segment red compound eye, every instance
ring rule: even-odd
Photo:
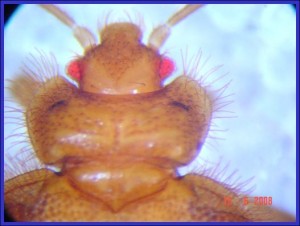
[[[162,58],[159,69],[159,75],[161,78],[162,79],[166,78],[168,76],[173,72],[175,67],[174,63],[171,59],[167,58]]]
[[[67,69],[67,74],[72,78],[76,80],[80,80],[81,76],[80,69],[80,64],[78,60],[73,60],[75,61],[72,61],[68,64]]]

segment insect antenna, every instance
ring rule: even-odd
[[[158,49],[162,46],[169,36],[171,32],[171,27],[175,25],[184,19],[198,9],[204,5],[201,4],[195,4],[191,5],[187,5],[179,11],[175,13],[172,17],[169,18],[165,24],[159,26],[154,29],[153,30],[149,38],[148,45],[149,46],[154,49]]]
[[[80,26],[78,26],[72,18],[66,13],[57,7],[53,5],[45,4],[41,4],[40,6],[47,11],[53,15],[63,23],[67,26],[72,29],[73,33],[74,36],[84,49],[86,49],[96,44],[97,42],[95,37],[92,32],[90,32],[87,28]]]

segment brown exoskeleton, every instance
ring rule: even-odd
[[[238,205],[228,206],[224,205],[224,197],[232,196],[234,200],[239,200],[240,196],[218,182],[203,176],[192,174],[182,177],[177,177],[176,168],[190,162],[197,154],[207,134],[214,107],[214,100],[196,80],[186,75],[182,75],[169,85],[162,87],[162,82],[172,70],[172,62],[158,52],[166,37],[169,28],[200,6],[192,5],[177,13],[168,21],[169,25],[155,30],[150,37],[148,45],[144,45],[140,42],[141,30],[133,23],[118,23],[107,25],[101,32],[101,44],[96,45],[92,33],[81,28],[77,38],[85,50],[85,55],[71,62],[68,68],[68,74],[76,81],[77,87],[58,74],[44,81],[37,76],[16,79],[15,84],[20,84],[27,92],[20,94],[18,86],[11,86],[16,98],[23,106],[26,112],[26,121],[31,142],[37,156],[47,167],[20,175],[6,182],[5,193],[5,205],[12,216],[19,221],[236,221],[292,220],[289,216],[269,208]],[[56,7],[46,6],[48,10],[69,26],[74,28],[76,34],[78,29],[70,18]]]

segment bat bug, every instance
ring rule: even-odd
[[[51,105],[53,110],[55,110],[59,109],[59,106],[64,106],[64,102],[60,101],[61,102],[57,102],[56,105]],[[173,103],[174,107],[178,107],[179,109],[181,108],[183,112],[187,107],[179,107],[182,106],[186,106],[179,103],[181,102],[175,102]],[[176,32],[176,30],[177,26],[180,26],[180,23],[179,25],[176,25],[172,31],[171,37],[172,36],[174,35],[173,31]],[[64,71],[60,69],[59,72],[61,73]],[[177,220],[175,219],[166,219],[169,220]],[[176,66],[178,66],[178,62],[176,62]],[[51,34],[51,36],[53,36],[56,34]],[[121,221],[123,220],[127,220],[125,219],[120,219]],[[132,220],[136,220],[137,218],[135,219],[129,219]],[[195,14],[194,12],[194,14],[189,17],[191,17]],[[186,21],[182,21],[181,24],[184,22]],[[169,40],[165,43],[167,44]],[[54,22],[53,16],[52,19]],[[67,60],[70,61],[70,58]],[[141,220],[145,220],[147,219],[143,219]],[[158,219],[156,220],[160,220],[162,219]],[[77,20],[76,18],[73,19]],[[177,46],[172,47],[174,48]],[[205,8],[201,9],[204,10],[204,9]],[[52,50],[51,50],[51,51],[55,52]],[[207,5],[206,7],[208,8]],[[188,20],[187,18],[186,20]],[[68,220],[67,218],[66,220]],[[83,218],[82,220],[84,220]],[[63,6],[62,7],[63,9]],[[170,14],[171,16],[171,13]]]

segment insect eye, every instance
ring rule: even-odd
[[[66,68],[66,72],[69,76],[77,81],[79,81],[81,78],[81,71],[80,64],[79,60],[76,60],[72,61],[68,64]]]
[[[161,61],[159,67],[159,75],[161,79],[163,79],[167,77],[174,71],[175,67],[174,63],[171,59],[164,57]]]

